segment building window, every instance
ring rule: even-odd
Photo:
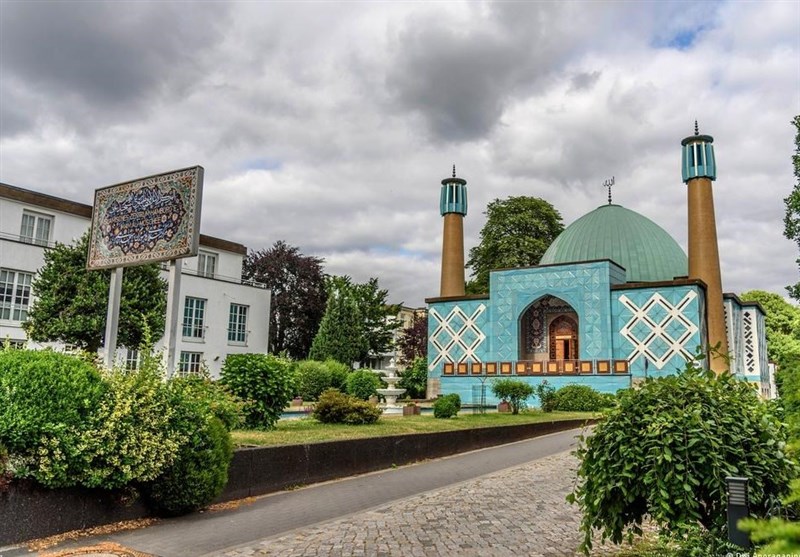
[[[204,325],[204,319],[206,300],[198,298],[186,297],[183,322],[183,337],[188,338],[192,338],[203,339],[205,330]]]
[[[202,352],[190,352],[182,351],[180,355],[179,370],[178,369],[180,375],[195,374],[200,373],[201,369],[202,356]]]
[[[135,370],[139,369],[140,361],[140,355],[139,350],[129,348],[126,353],[125,364],[125,370]]]
[[[4,269],[0,269],[0,319],[19,321],[26,321],[30,302],[32,274]]]
[[[213,253],[200,251],[198,255],[198,275],[203,277],[214,278],[216,269],[217,255]]]
[[[47,246],[50,240],[50,234],[53,217],[51,216],[28,212],[23,212],[20,236],[21,241],[43,246]]]
[[[232,303],[230,306],[228,333],[228,341],[234,343],[246,343],[247,337],[247,316],[248,306]]]

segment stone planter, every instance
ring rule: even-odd
[[[299,407],[303,405],[303,399],[300,397],[295,397],[291,402],[291,406],[294,407]]]
[[[403,416],[412,416],[421,414],[421,407],[417,405],[407,405],[403,407]]]
[[[497,411],[500,413],[507,413],[511,412],[511,407],[510,403],[505,401],[501,401],[497,406]]]

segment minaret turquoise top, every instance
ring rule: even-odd
[[[455,166],[454,164],[452,177],[446,178],[441,182],[442,186],[440,196],[440,212],[442,216],[449,213],[455,213],[463,215],[467,215],[467,194],[466,181],[460,178],[456,177]]]
[[[716,168],[713,144],[713,137],[708,135],[700,135],[696,120],[695,122],[695,134],[682,140],[682,178],[684,182],[700,177],[704,177],[708,178],[712,181],[716,179]]]

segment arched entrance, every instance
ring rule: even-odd
[[[552,360],[573,360],[578,358],[578,326],[576,321],[571,317],[567,315],[560,315],[551,322],[549,328],[549,358]]]
[[[559,359],[578,359],[578,353],[578,315],[566,301],[551,295],[546,295],[531,304],[522,314],[519,321],[519,360],[532,361],[543,361],[555,359],[553,349],[556,345],[553,330],[553,324],[557,322],[561,323],[558,335],[566,337],[558,340],[572,340],[566,344],[561,343],[561,352],[570,357]],[[559,321],[562,316],[571,319],[566,326],[563,321]]]

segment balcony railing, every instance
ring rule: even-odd
[[[458,362],[444,362],[441,373],[446,376],[547,376],[570,375],[630,375],[628,360],[607,360],[557,360],[531,361],[519,360],[515,361],[481,362],[466,361]]]

